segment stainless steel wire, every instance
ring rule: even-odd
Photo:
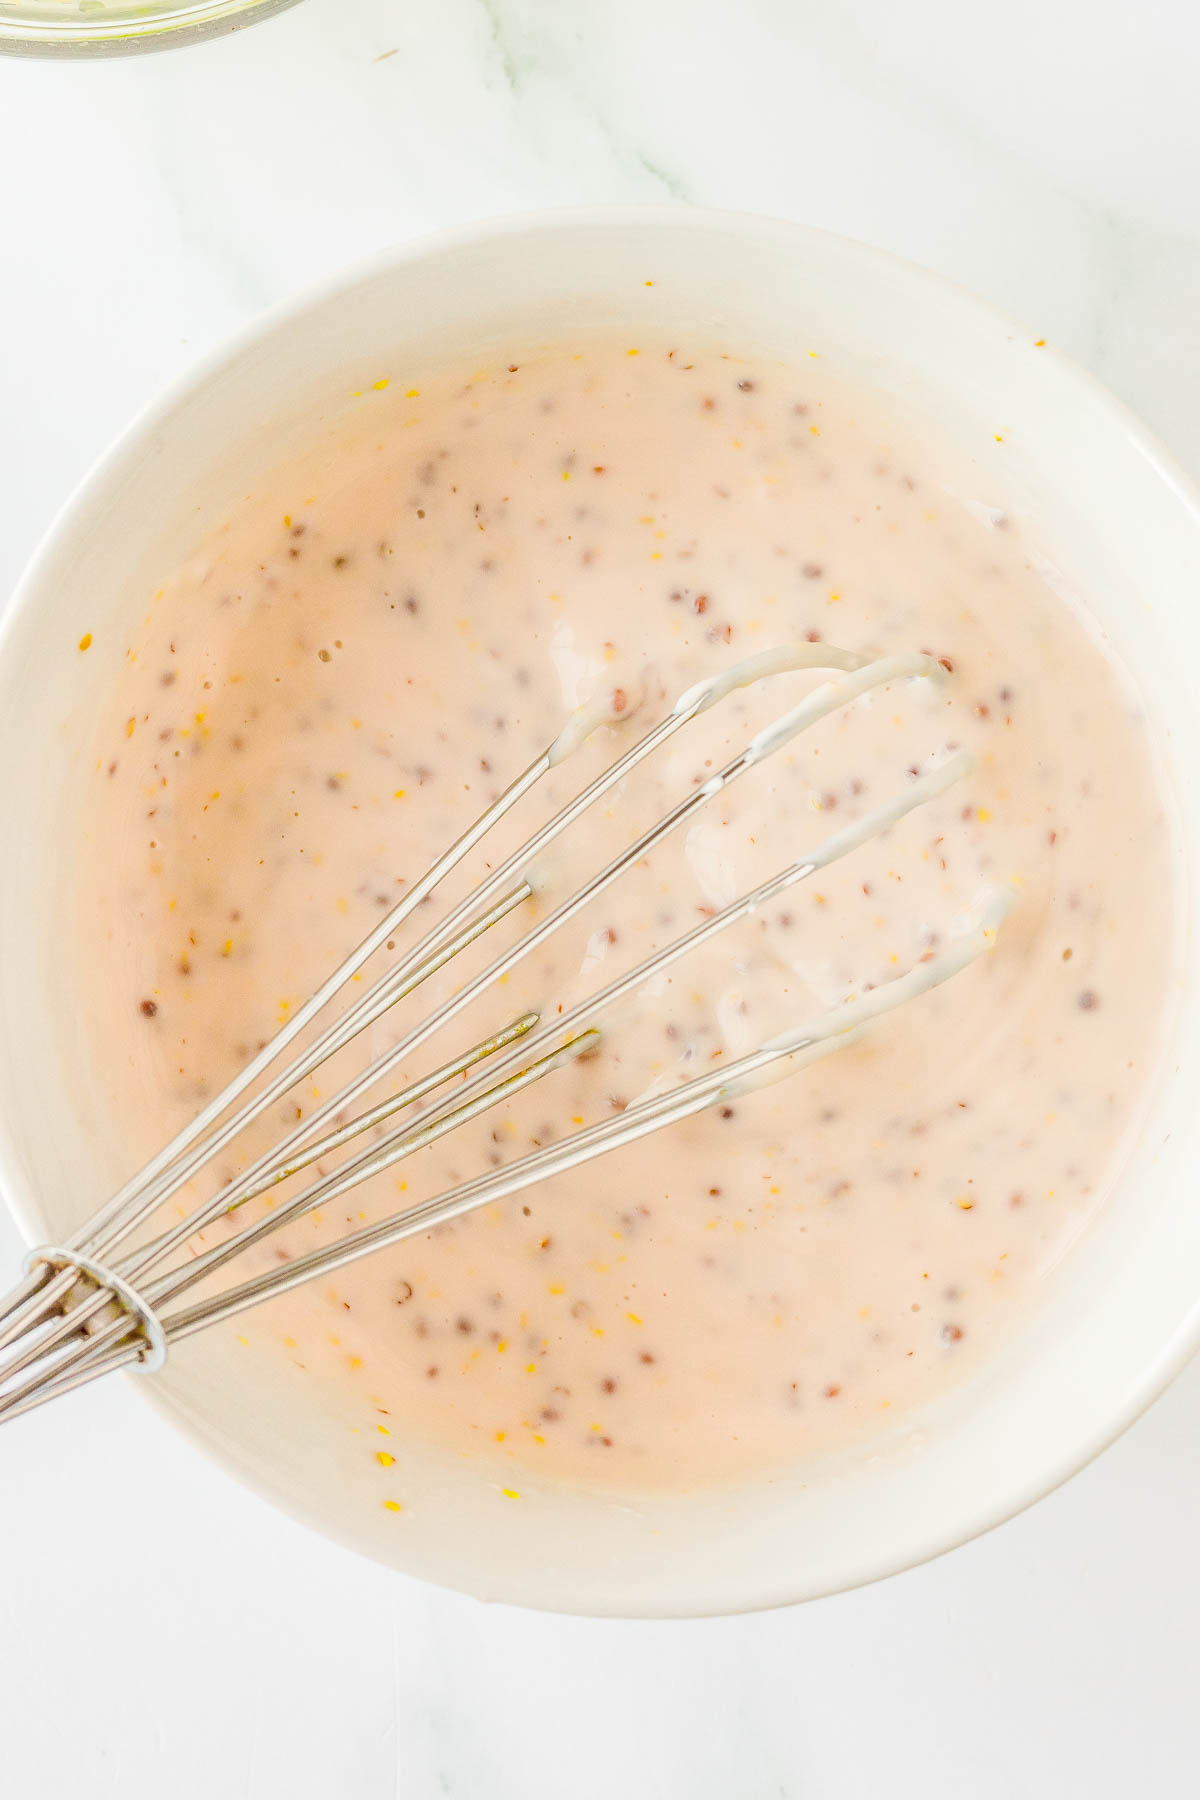
[[[962,753],[944,755],[896,793],[566,1012],[545,1023],[533,1009],[360,1112],[351,1111],[449,1023],[493,990],[537,948],[727,788],[821,720],[891,682],[945,680],[944,672],[925,654],[876,658],[805,642],[765,651],[688,690],[667,713],[510,854],[341,1013],[321,1023],[332,1004],[513,809],[602,725],[621,722],[611,700],[581,712],[438,859],[235,1078],[66,1242],[30,1253],[23,1278],[0,1305],[0,1419],[13,1418],[117,1368],[161,1366],[172,1343],[352,1261],[567,1171],[855,1041],[877,1017],[954,975],[990,947],[1007,908],[1005,895],[989,893],[949,945],[890,982],[798,1026],[721,1068],[635,1102],[622,1112],[270,1270],[187,1300],[184,1296],[284,1225],[340,1197],[602,1045],[601,1015],[681,958],[890,827],[963,777],[970,765]],[[139,1243],[132,1236],[287,1094],[535,896],[537,862],[556,840],[687,724],[744,686],[806,669],[828,676],[631,842],[324,1101],[192,1211]],[[204,1243],[199,1234],[311,1169],[316,1178],[217,1242]],[[394,1121],[413,1107],[426,1107],[412,1125]],[[350,1154],[329,1171],[322,1166],[345,1150]]]

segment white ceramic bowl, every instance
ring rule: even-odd
[[[1173,1050],[1119,1192],[1055,1279],[1052,1300],[989,1375],[885,1445],[737,1490],[630,1502],[523,1486],[522,1505],[499,1501],[494,1480],[466,1460],[408,1448],[404,1521],[346,1503],[347,1432],[302,1414],[286,1381],[218,1333],[183,1345],[160,1378],[133,1377],[231,1469],[325,1531],[398,1566],[492,1598],[580,1612],[671,1615],[760,1607],[843,1589],[928,1558],[1010,1516],[1079,1468],[1148,1405],[1200,1337],[1200,1207],[1196,1200],[1200,1036],[1195,925],[1200,733],[1186,674],[1198,642],[1200,511],[1186,483],[1139,424],[1087,376],[989,308],[924,273],[854,243],[782,223],[682,209],[619,209],[499,222],[391,252],[255,326],[151,409],[92,473],[53,527],[6,617],[0,654],[0,1180],[30,1234],[62,1234],[125,1172],[117,1146],[88,1102],[87,1069],[45,925],[66,865],[52,826],[84,717],[97,704],[142,591],[191,549],[244,487],[247,470],[331,425],[346,395],[388,369],[489,352],[594,325],[640,333],[694,329],[738,347],[799,359],[814,348],[851,379],[875,382],[962,443],[965,490],[1021,513],[1111,635],[1148,699],[1177,805],[1187,914]],[[87,657],[75,648],[83,630],[96,635]]]

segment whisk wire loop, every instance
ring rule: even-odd
[[[708,1073],[643,1096],[620,1112],[275,1267],[185,1301],[184,1296],[291,1221],[314,1212],[602,1045],[599,1017],[677,961],[794,886],[848,855],[963,778],[971,764],[961,751],[944,757],[901,789],[580,1002],[545,1022],[533,1009],[357,1113],[351,1110],[468,1007],[483,999],[538,947],[728,787],[825,718],[893,681],[944,676],[926,654],[877,657],[805,642],[761,652],[686,691],[667,714],[566,802],[328,1024],[318,1018],[450,874],[529,793],[602,725],[618,723],[626,708],[621,694],[580,712],[454,842],[228,1085],[64,1244],[33,1251],[19,1283],[0,1308],[0,1419],[12,1418],[120,1367],[161,1368],[168,1345],[319,1276],[563,1173],[851,1044],[885,1015],[959,972],[992,946],[1009,901],[993,891],[939,954]],[[665,812],[453,993],[317,1106],[192,1211],[129,1249],[127,1239],[285,1096],[536,894],[539,860],[550,845],[683,727],[742,687],[804,668],[828,677]],[[197,1235],[264,1197],[268,1210],[206,1245]],[[273,1207],[272,1191],[308,1170],[316,1177]],[[280,1059],[314,1025],[317,1033],[280,1068]],[[397,1122],[397,1114],[422,1107],[416,1123]]]

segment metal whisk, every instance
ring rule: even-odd
[[[424,875],[236,1077],[64,1244],[41,1246],[27,1258],[24,1276],[0,1307],[0,1418],[11,1418],[121,1366],[160,1368],[171,1343],[350,1262],[545,1180],[790,1072],[858,1038],[875,1019],[957,973],[990,946],[1007,908],[1004,894],[990,891],[943,952],[927,955],[894,980],[808,1019],[721,1068],[633,1102],[621,1112],[271,1270],[190,1300],[189,1291],[284,1224],[336,1199],[602,1044],[597,1020],[607,1009],[695,948],[887,829],[963,777],[970,764],[963,752],[948,755],[879,805],[550,1023],[531,1010],[420,1078],[353,1115],[353,1106],[593,899],[726,788],[821,720],[873,689],[901,681],[946,679],[924,653],[871,659],[829,646],[804,643],[765,651],[686,691],[667,715],[586,786],[341,1013],[322,1025],[318,1017],[518,802],[599,727],[619,717],[620,697],[581,711]],[[433,1012],[184,1219],[135,1244],[133,1234],[271,1106],[534,894],[531,867],[550,844],[672,736],[738,688],[802,668],[828,670],[830,678],[773,722]],[[217,1244],[196,1248],[198,1232],[344,1150],[344,1160]],[[448,1087],[411,1122],[384,1125]],[[311,1025],[317,1035],[288,1060],[285,1056]],[[369,1148],[349,1148],[370,1132]]]

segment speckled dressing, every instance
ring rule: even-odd
[[[405,1442],[431,1438],[495,1465],[499,1495],[517,1496],[528,1473],[632,1488],[737,1478],[877,1434],[998,1356],[1110,1189],[1154,1061],[1172,917],[1167,831],[1138,705],[1089,627],[1049,585],[1019,523],[996,510],[968,462],[825,375],[676,344],[583,340],[466,371],[388,371],[352,402],[334,443],[258,482],[231,519],[137,608],[83,785],[81,873],[92,901],[78,920],[83,1023],[135,1164],[214,1091],[581,704],[617,691],[629,716],[565,759],[487,855],[491,864],[692,683],[755,651],[796,638],[939,659],[944,681],[899,682],[825,721],[727,794],[534,957],[409,1076],[532,1005],[550,1017],[960,748],[975,758],[971,776],[887,834],[681,963],[611,1019],[602,1051],[356,1194],[353,1205],[289,1228],[251,1266],[293,1255],[744,1051],[803,1015],[886,980],[941,945],[986,884],[1012,886],[1017,903],[993,954],[820,1066],[258,1310],[239,1325],[249,1353],[288,1358],[361,1437],[364,1474],[391,1511],[403,1511]],[[689,727],[539,866],[537,908],[553,902],[815,683],[793,672],[740,691]],[[400,1033],[395,1019],[374,1029],[375,1050]],[[333,1090],[324,1074],[297,1105]]]

